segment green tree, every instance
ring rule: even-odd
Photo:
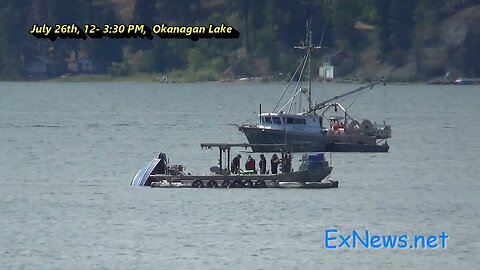
[[[227,4],[228,8],[226,9],[231,13],[238,13],[243,20],[244,26],[245,34],[240,36],[245,37],[245,46],[247,54],[247,57],[250,57],[251,53],[250,34],[250,20],[249,20],[252,7],[252,0],[227,0],[226,4]]]
[[[415,27],[414,20],[414,13],[416,9],[417,1],[415,0],[391,0],[390,9],[390,23],[391,33],[389,39],[391,47],[402,49],[409,49],[411,44],[412,37],[412,33]]]
[[[201,0],[160,0],[159,3],[159,15],[161,16],[162,20],[168,22],[166,23],[174,22],[178,24],[191,24],[195,21],[199,19],[200,14],[199,10],[201,6]]]
[[[378,36],[379,40],[378,42],[380,53],[381,59],[384,59],[386,55],[390,48],[389,38],[391,34],[390,16],[390,12],[391,0],[374,0],[374,5],[377,15],[378,20],[377,22]]]
[[[97,70],[104,72],[108,66],[115,62],[122,62],[123,48],[126,44],[126,40],[120,39],[103,38],[101,39],[88,39],[84,44],[84,48],[88,56],[97,63]],[[90,20],[100,26],[102,26],[107,23],[110,24],[119,23],[118,15],[112,7],[112,6],[107,3],[99,3],[93,6],[93,11],[90,16]]]
[[[361,6],[357,0],[343,0],[341,1],[335,1],[333,5],[333,29],[335,37],[335,41],[337,46],[342,49],[353,49],[358,48],[361,42],[362,38],[359,33],[354,27],[361,13]]]
[[[206,59],[204,57],[199,49],[193,48],[194,49],[190,49],[188,53],[188,60],[189,68],[190,68],[194,71],[198,71],[203,65]]]
[[[480,48],[479,46],[480,38],[472,33],[469,33],[465,40],[464,46],[463,61],[463,67],[462,67],[464,75],[474,77],[480,77]]]
[[[132,23],[137,24],[143,24],[151,28],[156,22],[158,14],[156,6],[156,0],[136,0],[134,6]],[[130,39],[130,45],[133,50],[146,49],[152,48],[152,42],[147,39]]]
[[[25,69],[26,65],[25,61],[25,57],[29,49],[27,40],[30,37],[18,29],[29,29],[32,25],[28,25],[22,18],[26,17],[29,12],[30,1],[24,1],[4,0],[0,5],[0,77],[11,79],[19,79],[25,75]]]

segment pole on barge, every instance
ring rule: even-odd
[[[261,120],[262,107],[260,103],[259,105],[259,123],[262,123]]]
[[[230,148],[228,148],[227,150],[227,169],[230,173],[229,167],[228,166],[230,166]]]
[[[223,148],[219,147],[219,157],[220,155],[219,162],[220,170],[220,174],[223,174],[223,169],[222,154],[222,149]]]

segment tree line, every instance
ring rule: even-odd
[[[0,5],[0,79],[27,79],[35,70],[31,64],[42,59],[49,67],[47,77],[59,76],[71,72],[71,63],[81,58],[90,59],[97,67],[94,73],[105,73],[117,76],[123,76],[139,73],[167,73],[174,72],[188,74],[197,80],[236,76],[270,75],[290,70],[299,55],[291,48],[305,38],[305,23],[310,20],[314,42],[332,50],[359,52],[371,45],[378,49],[377,58],[383,62],[395,62],[395,57],[402,57],[415,49],[417,31],[432,26],[461,9],[480,4],[480,0],[212,0],[205,1],[193,0],[35,0],[1,0]],[[151,25],[158,23],[178,25],[202,25],[226,23],[235,27],[241,33],[238,40],[207,39],[198,41],[167,39],[142,40],[138,39],[112,39],[106,38],[93,40],[59,39],[54,41],[37,39],[27,33],[34,23],[38,24],[73,23],[80,25],[94,23],[100,26],[106,23],[133,23]],[[476,73],[479,69],[470,72]]]

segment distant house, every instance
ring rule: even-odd
[[[330,63],[329,59],[325,59],[323,66],[320,66],[319,69],[319,78],[325,80],[334,79],[334,66],[330,64]]]
[[[356,60],[355,56],[349,53],[341,51],[342,52],[337,52],[329,55],[325,57],[323,65],[319,67],[319,75],[320,79],[328,80],[344,76],[350,73],[355,70],[356,64]]]
[[[94,65],[92,60],[86,58],[82,58],[77,61],[77,72],[80,73],[94,73]]]
[[[29,66],[28,66],[26,70],[30,78],[43,78],[48,77],[53,75],[54,71],[54,62],[52,59],[42,56],[36,56]]]

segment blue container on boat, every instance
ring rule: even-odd
[[[308,162],[321,162],[325,161],[325,158],[324,153],[320,153],[316,154],[309,154],[308,157]]]

